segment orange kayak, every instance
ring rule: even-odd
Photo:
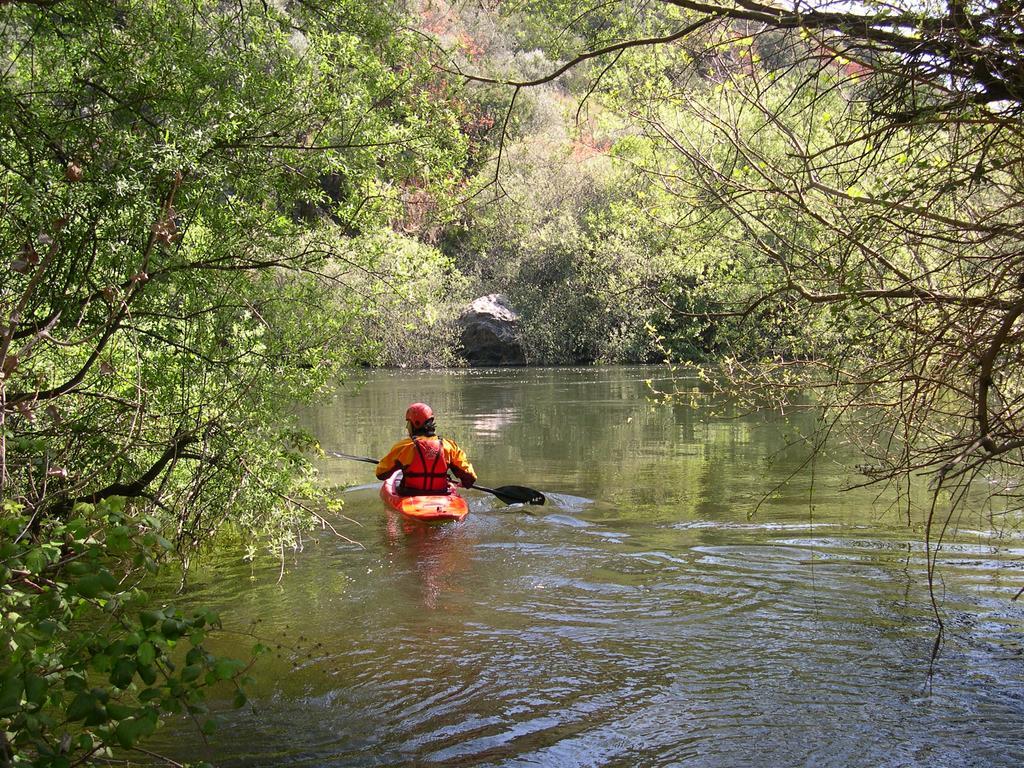
[[[402,475],[398,471],[383,483],[380,490],[380,496],[390,507],[409,519],[417,520],[429,523],[462,520],[469,512],[465,499],[458,495],[455,485],[449,485],[450,494],[444,495],[405,496],[398,493],[397,488]]]

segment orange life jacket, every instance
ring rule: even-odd
[[[449,490],[447,474],[448,464],[444,454],[443,442],[440,437],[428,438],[413,437],[412,441],[415,449],[414,457],[411,464],[403,470],[403,476],[400,486],[400,492],[411,495],[436,495],[447,494]]]

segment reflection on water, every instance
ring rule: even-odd
[[[929,666],[933,632],[921,535],[875,491],[840,492],[858,459],[837,449],[814,464],[783,483],[807,458],[800,448],[786,450],[810,424],[808,415],[786,421],[685,406],[651,406],[644,381],[657,371],[629,368],[450,372],[372,372],[305,419],[326,448],[379,456],[400,435],[405,405],[423,399],[438,413],[439,432],[464,446],[485,485],[522,484],[539,488],[550,498],[547,507],[509,508],[485,493],[468,492],[472,514],[461,524],[429,528],[405,522],[380,503],[368,466],[327,458],[322,473],[331,487],[347,486],[345,514],[363,524],[335,523],[365,550],[328,536],[289,557],[281,586],[271,560],[252,569],[229,552],[198,573],[188,600],[214,605],[231,628],[253,631],[278,650],[260,666],[252,707],[224,712],[224,726],[207,747],[197,743],[190,723],[171,723],[157,746],[180,759],[211,759],[224,766],[924,766],[1018,766],[1024,761],[1024,636],[1021,605],[1010,600],[1024,582],[1024,540],[1018,511],[998,509],[998,535],[990,535],[991,508],[964,517],[942,553],[941,598],[949,632],[938,664]],[[236,647],[229,634],[220,650],[245,654],[252,637]]]
[[[437,609],[439,596],[451,590],[460,588],[461,581],[472,567],[473,542],[470,527],[459,525],[426,525],[406,519],[392,510],[388,510],[386,516],[384,548],[393,567],[395,558],[405,562],[402,570],[410,576],[409,583],[400,590],[413,602],[418,595],[425,609]]]
[[[518,419],[519,413],[517,409],[510,407],[505,407],[489,413],[481,413],[475,416],[472,421],[473,432],[478,435],[496,436]]]

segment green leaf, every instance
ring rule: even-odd
[[[38,574],[42,572],[48,564],[48,559],[41,548],[34,548],[26,554],[24,560],[26,568],[33,574]]]
[[[177,639],[185,632],[185,623],[179,620],[167,618],[162,622],[160,631],[163,636],[168,639]]]
[[[84,725],[89,726],[103,725],[109,721],[105,706],[104,706],[97,701],[94,707],[86,716],[84,720]]]
[[[125,720],[118,724],[115,734],[117,739],[121,746],[129,748],[135,745],[140,739],[153,733],[156,726],[156,721],[155,716],[146,715]]]
[[[20,675],[10,674],[0,680],[0,716],[10,714],[16,711],[19,707],[22,694],[24,690],[24,683]]]
[[[152,665],[156,658],[156,648],[148,641],[140,644],[136,656],[139,666],[146,667]]]
[[[106,543],[108,550],[116,554],[125,552],[132,548],[133,544],[130,538],[130,530],[125,526],[116,526],[107,530],[106,539]]]
[[[78,674],[72,673],[67,676],[64,680],[64,684],[68,691],[79,692],[85,691],[87,684],[85,678]]]
[[[94,570],[94,566],[88,562],[81,560],[75,560],[68,564],[67,567],[68,573],[75,576],[82,576],[92,572]]]
[[[122,689],[128,687],[134,678],[137,670],[137,665],[134,659],[127,657],[122,657],[115,662],[109,677],[111,683],[117,687]]]
[[[180,679],[184,682],[191,682],[198,678],[202,672],[202,668],[198,665],[190,665],[185,667],[181,670]]]
[[[118,580],[108,569],[103,568],[98,571],[97,576],[104,590],[109,591],[114,591],[118,586]]]
[[[133,714],[136,710],[132,707],[118,702],[109,702],[106,706],[108,714],[115,720],[122,720],[127,718]]]
[[[216,677],[220,680],[227,680],[234,676],[236,672],[240,671],[243,667],[242,663],[233,659],[220,659],[215,664],[213,670]]]
[[[98,703],[91,692],[82,692],[76,696],[68,707],[65,714],[69,721],[76,721],[85,719],[91,713]]]
[[[46,681],[43,677],[30,673],[25,675],[25,697],[28,702],[40,708],[45,702],[49,687]]]
[[[157,679],[157,670],[155,666],[149,665],[150,666],[141,665],[138,670],[138,674],[142,681],[147,685],[153,685]]]
[[[90,574],[83,577],[74,582],[74,588],[77,593],[83,597],[92,599],[98,597],[106,592],[99,574]]]

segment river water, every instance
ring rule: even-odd
[[[468,492],[472,514],[462,523],[430,528],[402,523],[379,501],[369,465],[325,458],[321,474],[346,502],[334,526],[358,546],[317,529],[281,565],[270,558],[246,564],[238,552],[221,553],[201,566],[182,602],[214,606],[234,633],[216,649],[245,657],[256,636],[275,650],[257,664],[251,705],[233,711],[224,699],[221,729],[204,745],[191,725],[171,722],[155,746],[181,760],[206,759],[223,766],[1016,766],[1024,765],[1024,606],[1011,600],[1024,582],[1022,516],[993,502],[956,518],[941,554],[938,589],[946,630],[940,656],[931,662],[935,625],[928,596],[919,509],[912,509],[912,526],[890,492],[841,489],[857,481],[857,457],[839,444],[812,462],[798,435],[813,427],[813,415],[736,414],[698,397],[673,406],[652,404],[645,380],[665,375],[662,369],[590,368],[356,373],[331,402],[303,417],[326,449],[380,456],[402,435],[404,406],[421,399],[435,407],[440,434],[457,440],[470,456],[484,485],[522,484],[538,488],[550,497],[546,507],[511,508],[480,492]]]

